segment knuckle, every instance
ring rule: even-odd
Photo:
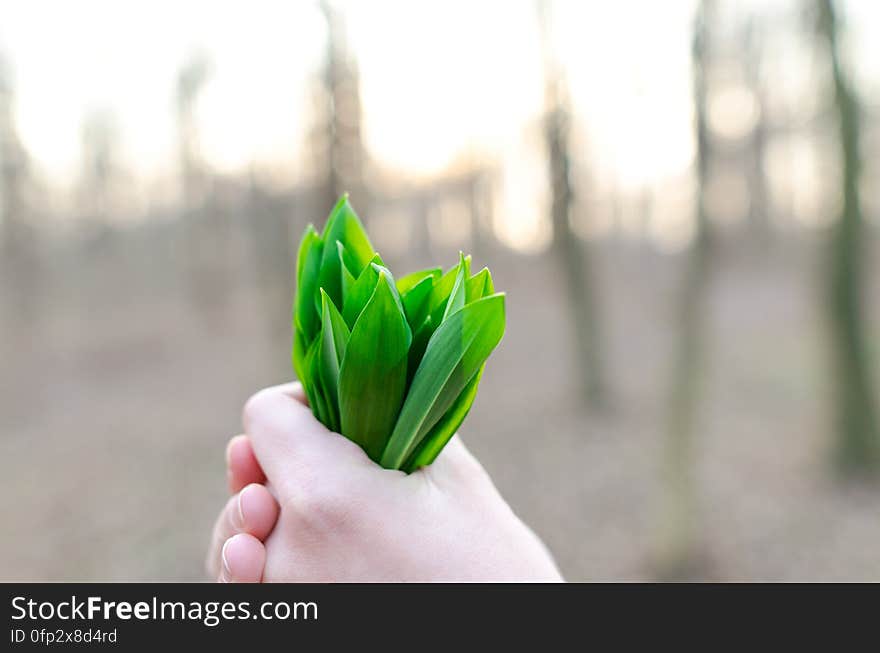
[[[303,480],[299,485],[298,490],[291,499],[291,507],[299,528],[307,529],[314,534],[337,532],[351,527],[355,523],[356,512],[352,506],[351,498],[343,484],[330,482],[318,477]]]
[[[469,453],[461,468],[462,475],[469,484],[475,486],[484,485],[492,482],[484,467],[472,456]]]
[[[461,442],[458,442],[455,452],[454,461],[454,467],[461,481],[471,487],[483,485],[487,483],[491,483],[491,479],[485,469],[480,463],[464,446]]]
[[[252,425],[259,422],[267,412],[275,398],[275,394],[270,387],[259,391],[250,397],[245,403],[242,413],[242,421],[246,431],[250,432]]]

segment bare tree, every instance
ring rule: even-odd
[[[329,210],[343,192],[347,191],[357,196],[357,205],[363,210],[369,200],[365,195],[366,190],[363,180],[365,157],[361,129],[361,109],[359,72],[356,62],[347,45],[347,31],[344,14],[328,0],[321,0],[320,7],[327,24],[326,50],[319,91],[319,120],[313,134],[318,146],[319,167],[324,171],[320,203],[322,210]]]
[[[2,256],[0,262],[6,270],[5,279],[15,281],[7,284],[9,295],[13,303],[11,307],[22,323],[27,322],[33,311],[34,297],[33,286],[39,273],[35,240],[37,235],[33,225],[28,221],[27,189],[29,174],[29,159],[18,135],[14,115],[14,86],[10,67],[5,57],[0,52],[0,252]]]
[[[695,119],[697,188],[695,212],[696,230],[687,254],[680,295],[678,338],[671,381],[667,433],[663,463],[666,510],[663,521],[665,532],[661,546],[658,572],[661,576],[687,577],[698,573],[696,521],[695,438],[706,352],[705,335],[705,318],[710,256],[710,224],[706,200],[706,189],[712,148],[707,123],[707,72],[711,46],[710,39],[714,5],[713,0],[700,0],[695,23],[692,52],[692,78]]]
[[[119,130],[114,116],[106,111],[93,111],[88,114],[83,122],[81,133],[82,164],[81,169],[80,208],[87,218],[106,224],[115,208],[116,190],[121,170],[119,159]]]
[[[876,472],[880,463],[880,445],[874,389],[864,335],[862,296],[865,261],[864,224],[860,204],[859,185],[861,170],[859,105],[855,93],[843,68],[840,53],[840,29],[835,4],[830,0],[817,0],[820,33],[826,43],[833,82],[833,90],[839,134],[843,205],[841,215],[832,228],[830,247],[830,263],[827,305],[834,362],[834,407],[836,415],[836,458],[845,474]]]
[[[0,185],[0,200],[2,200],[2,214],[0,220],[3,231],[4,258],[12,253],[17,244],[19,222],[21,217],[23,200],[23,183],[26,167],[26,158],[17,133],[14,117],[14,90],[11,72],[5,58],[0,53]]]
[[[223,323],[220,317],[228,299],[229,265],[227,259],[230,243],[227,207],[216,201],[213,185],[213,176],[203,156],[196,110],[198,100],[210,78],[212,65],[207,55],[199,52],[192,55],[179,70],[175,98],[177,122],[180,184],[182,193],[182,229],[184,234],[180,256],[182,272],[191,303],[197,310],[207,328],[220,328]]]
[[[206,177],[205,165],[202,157],[199,133],[195,112],[198,99],[211,76],[211,64],[209,59],[204,53],[195,53],[187,60],[178,72],[175,102],[178,137],[178,155],[183,198],[187,208],[191,208],[199,202],[204,200]]]
[[[299,193],[290,197],[288,202],[283,203],[260,185],[258,177],[251,171],[247,203],[247,237],[253,250],[251,257],[255,270],[257,284],[263,306],[262,312],[271,341],[283,341],[286,348],[290,335],[292,307],[295,285],[293,273],[296,254],[295,244],[291,240],[291,213],[295,211],[300,200]],[[287,367],[286,357],[280,357]]]
[[[762,22],[753,15],[745,26],[745,73],[746,83],[752,92],[757,108],[757,116],[747,144],[747,180],[750,198],[749,211],[749,227],[754,240],[763,246],[771,236],[767,179],[764,166],[769,129],[769,123],[767,113],[766,91],[762,73],[763,47],[765,33]]]
[[[571,226],[572,210],[574,195],[571,178],[570,133],[570,112],[564,76],[560,65],[553,53],[550,30],[550,14],[552,7],[548,0],[537,0],[543,47],[545,90],[544,138],[547,151],[551,192],[551,214],[554,237],[554,252],[559,264],[568,307],[583,397],[589,406],[600,407],[606,397],[597,306],[593,275],[587,250]]]

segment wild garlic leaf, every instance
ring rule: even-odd
[[[451,291],[445,307],[442,320],[446,320],[448,316],[464,307],[466,295],[466,284],[468,277],[468,266],[465,261],[464,255],[460,253],[460,260],[458,274],[457,274]]]
[[[300,260],[297,267],[299,271],[298,284],[298,291],[296,299],[296,318],[306,341],[311,342],[319,328],[319,314],[315,306],[314,298],[318,293],[318,280],[323,250],[323,243],[313,229],[304,235],[300,248]]]
[[[455,286],[456,281],[462,268],[464,268],[464,273],[466,277],[469,273],[469,268],[471,260],[471,256],[465,256],[459,263],[444,274],[434,285],[431,296],[429,308],[431,318],[435,328],[440,324],[445,313],[446,305]]]
[[[402,296],[415,286],[425,280],[425,278],[438,279],[442,276],[442,270],[439,266],[413,272],[397,280],[396,285],[399,293]]]
[[[319,356],[321,377],[330,412],[337,429],[339,428],[338,411],[338,396],[339,368],[344,356],[347,343],[350,336],[349,330],[343,318],[327,294],[321,289],[322,303],[322,330],[320,336],[321,343]]]
[[[383,269],[380,265],[371,262],[364,269],[349,289],[343,305],[342,313],[349,328],[353,328],[355,322],[363,309],[372,296],[378,283],[380,274]]]
[[[372,296],[357,318],[348,341],[339,374],[339,402],[342,434],[360,445],[373,460],[379,460],[390,432],[393,428],[406,392],[407,357],[411,341],[410,329],[397,299],[393,279],[380,267],[379,278]]]
[[[309,347],[308,351],[304,359],[304,367],[306,376],[309,380],[309,384],[304,384],[307,398],[314,414],[327,428],[332,428],[332,422],[329,412],[318,367],[318,353],[320,349],[321,340],[316,338]]]
[[[348,196],[344,194],[332,211],[322,234],[324,246],[319,275],[319,286],[323,288],[337,306],[342,306],[342,296],[341,265],[338,252],[335,245],[336,241],[341,242],[356,264],[356,268],[362,268],[368,264],[375,254],[361,222],[348,202]]]
[[[445,310],[445,304],[453,288],[461,266],[460,261],[434,282],[430,302],[429,311],[433,314],[441,307]]]
[[[361,272],[361,268],[356,260],[350,254],[341,241],[336,241],[337,249],[340,262],[341,284],[341,293],[340,306],[344,305],[345,298],[350,287],[355,281],[357,277]]]
[[[463,423],[475,399],[480,380],[485,367],[485,362],[478,372],[459,395],[450,408],[425,436],[401,468],[408,473],[431,464]]]
[[[414,376],[420,364],[429,341],[437,326],[432,322],[432,318],[428,316],[417,329],[413,330],[413,337],[409,353],[408,361],[407,386],[409,387]]]
[[[296,265],[297,289],[292,318],[293,328],[292,365],[305,390],[312,412],[323,424],[357,442],[373,459],[386,467],[411,471],[431,463],[463,421],[474,400],[486,359],[504,334],[504,297],[496,294],[488,268],[470,276],[470,257],[459,255],[459,262],[444,274],[439,267],[411,273],[396,281],[372,246],[361,223],[344,194],[332,210],[321,234],[309,224],[299,245]]]
[[[297,284],[303,279],[303,270],[308,250],[316,243],[321,241],[320,237],[313,224],[309,223],[306,228],[300,242],[297,258]]]
[[[294,315],[294,328],[292,354],[292,362],[297,378],[305,385],[308,379],[304,362],[308,349],[308,343],[299,322],[298,318]]]
[[[381,465],[393,469],[399,468],[420,443],[422,439],[452,406],[459,395],[473,378],[502,338],[504,330],[504,295],[500,293],[475,301],[449,316],[433,333],[410,386],[398,419],[381,459]]]
[[[471,302],[494,293],[494,287],[490,271],[485,267],[467,280],[466,289],[466,304]]]
[[[432,276],[426,276],[416,284],[401,294],[401,299],[407,319],[412,329],[416,328],[422,324],[427,316],[428,310],[428,304],[433,287],[434,279]]]

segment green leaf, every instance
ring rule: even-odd
[[[350,332],[342,316],[327,294],[322,289],[322,327],[330,327],[330,334],[324,346],[335,352],[335,356],[340,364],[344,356],[348,340],[350,336]]]
[[[464,263],[465,269],[469,269],[470,257],[466,257],[453,267],[439,280],[435,278],[431,292],[423,308],[426,315],[414,315],[410,322],[413,327],[413,343],[410,350],[408,370],[408,384],[411,382],[420,363],[428,343],[435,330],[442,320],[448,304],[449,295],[455,287],[455,282],[459,277]],[[442,287],[438,290],[438,284]]]
[[[470,276],[470,257],[459,256],[459,262],[444,274],[440,268],[423,269],[396,281],[373,248],[345,194],[333,208],[320,235],[311,224],[306,228],[296,257],[297,295],[294,302],[292,364],[303,384],[314,415],[329,428],[342,433],[362,446],[372,459],[386,466],[410,471],[431,463],[463,422],[475,398],[485,361],[504,332],[504,295],[496,295],[488,268]]]
[[[485,267],[468,279],[466,287],[466,304],[471,302],[494,293],[494,287],[490,271]]]
[[[441,322],[447,319],[447,317],[465,306],[466,292],[466,283],[468,279],[468,270],[469,266],[466,262],[463,253],[461,253],[458,273],[456,276],[452,290],[446,304]]]
[[[402,467],[408,474],[417,469],[431,464],[442,450],[461,425],[469,412],[475,398],[481,377],[485,368],[485,362],[478,372],[459,395],[452,406],[429,432],[425,436],[420,444]]]
[[[349,289],[361,271],[357,263],[351,256],[341,241],[336,241],[338,253],[340,261],[341,283],[341,301],[340,306],[344,305],[345,298]]]
[[[432,293],[430,309],[432,313],[442,305],[445,309],[445,302],[448,298],[454,286],[461,264],[460,262],[452,267],[444,274],[439,279],[435,280]]]
[[[401,296],[428,277],[435,280],[442,276],[442,268],[436,267],[413,272],[397,280],[396,285]]]
[[[329,428],[333,428],[329,413],[318,366],[318,353],[320,349],[321,339],[315,339],[310,346],[304,360],[305,378],[308,380],[303,383],[310,406],[316,418]]]
[[[468,274],[471,257],[467,256],[443,275],[439,280],[435,281],[432,292],[429,305],[429,311],[435,327],[441,323],[445,310],[447,302],[454,287],[462,265],[466,268],[465,274]]]
[[[292,354],[292,361],[298,380],[305,385],[309,381],[306,377],[306,369],[304,363],[308,348],[303,331],[298,322],[298,318],[294,317],[294,328]]]
[[[319,326],[319,314],[315,304],[314,298],[317,294],[319,273],[324,247],[322,242],[315,231],[307,228],[302,240],[299,251],[297,266],[298,271],[296,304],[295,309],[295,322],[300,328],[304,342],[310,343],[317,333]]]
[[[384,268],[374,263],[367,265],[349,289],[344,302],[342,313],[345,320],[349,327],[352,329],[358,317],[372,296],[378,283],[380,274]]]
[[[333,242],[337,240],[341,241],[354,258],[363,266],[372,259],[375,253],[363,226],[348,200],[348,194],[344,193],[340,198],[329,216],[321,236],[324,242]]]
[[[325,245],[320,266],[319,279],[319,286],[323,288],[337,306],[342,306],[342,278],[341,264],[338,251],[333,244],[337,241],[341,242],[356,263],[355,268],[362,269],[370,262],[374,255],[374,250],[359,219],[348,202],[348,196],[344,193],[331,213],[322,234],[322,239]]]
[[[299,283],[302,278],[304,265],[308,251],[316,242],[321,242],[318,234],[313,224],[309,223],[307,226],[302,237],[298,251],[297,262],[297,282]]]
[[[408,360],[407,383],[407,387],[409,387],[421,362],[430,339],[436,329],[436,325],[432,323],[432,319],[429,315],[416,330],[413,331],[413,337],[409,352]]]
[[[405,292],[401,294],[401,299],[410,327],[414,330],[424,322],[428,312],[428,304],[433,287],[434,279],[432,276],[426,276],[420,281]]]
[[[348,272],[352,277],[356,278],[360,273],[365,265],[361,265],[358,260],[351,254],[342,241],[336,240],[337,248],[340,261],[344,270]]]
[[[414,376],[398,419],[381,459],[382,467],[399,469],[425,436],[453,405],[458,397],[474,377],[502,338],[504,330],[504,295],[500,293],[475,301],[449,316],[432,335],[420,364]]]
[[[320,356],[316,356],[312,362],[312,366],[313,382],[315,386],[315,394],[318,407],[318,419],[330,430],[338,433],[340,429],[339,424],[339,420],[335,408],[332,404],[326,385],[321,375],[320,366]]]
[[[407,357],[412,337],[391,277],[383,268],[375,266],[379,271],[379,279],[372,296],[358,316],[350,335],[339,374],[339,399],[342,434],[360,445],[372,459],[378,461],[396,421],[406,390]]]
[[[319,338],[321,342],[319,358],[320,362],[319,368],[330,419],[334,426],[333,430],[338,431],[340,427],[339,418],[338,388],[340,364],[343,359],[347,343],[350,336],[349,330],[343,318],[327,294],[321,289],[322,303],[322,329]]]

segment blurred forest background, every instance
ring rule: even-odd
[[[877,412],[880,353],[880,5],[864,0],[509,1],[233,2],[3,1],[0,5],[0,470],[0,580],[198,580],[213,518],[225,499],[223,446],[239,429],[240,406],[255,389],[290,379],[290,315],[296,242],[308,222],[321,224],[339,193],[347,190],[385,260],[400,273],[435,263],[454,264],[459,248],[493,270],[497,287],[508,291],[508,333],[489,365],[463,436],[518,513],[544,537],[569,579],[880,580],[880,436]]]

